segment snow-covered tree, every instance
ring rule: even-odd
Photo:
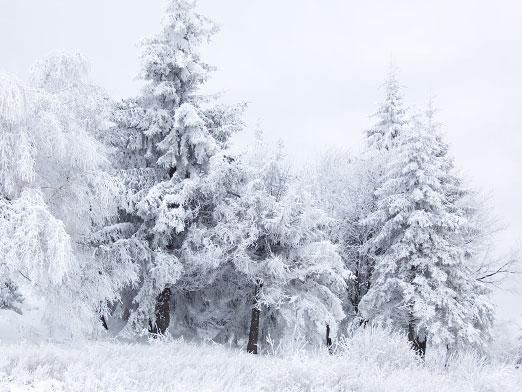
[[[397,150],[387,167],[385,181],[377,192],[377,210],[368,216],[366,220],[369,224],[376,224],[381,228],[369,244],[376,254],[375,264],[370,289],[360,304],[366,318],[389,323],[406,331],[414,347],[423,355],[428,338],[433,345],[446,345],[452,348],[469,345],[481,346],[488,336],[488,328],[492,320],[491,308],[485,297],[486,291],[482,285],[476,281],[469,264],[470,250],[465,240],[471,226],[465,210],[460,206],[461,184],[453,174],[453,164],[447,153],[447,148],[439,134],[429,121],[416,121],[409,130],[400,135]]]
[[[375,115],[377,122],[367,132],[367,142],[369,147],[378,150],[389,150],[397,144],[397,139],[401,134],[407,125],[408,121],[406,109],[403,103],[401,88],[397,75],[398,71],[396,67],[391,64],[387,78],[384,84],[385,94],[384,99]]]
[[[113,200],[119,185],[107,172],[107,161],[104,146],[97,139],[98,133],[103,131],[105,125],[104,112],[107,101],[103,93],[89,82],[86,62],[81,56],[55,52],[34,67],[29,88],[8,77],[1,77],[0,118],[0,197],[0,224],[1,284],[12,292],[17,286],[32,295],[44,296],[46,316],[53,326],[81,331],[90,328],[89,320],[95,322],[107,299],[114,299],[120,284],[113,279],[117,265],[101,265],[97,263],[90,248],[85,245],[84,238],[104,224],[116,210]]]
[[[202,210],[205,200],[200,200],[199,187],[209,170],[211,158],[227,146],[230,135],[242,126],[238,117],[242,107],[228,107],[217,103],[212,97],[202,96],[198,91],[209,76],[211,68],[200,59],[200,47],[217,30],[212,22],[197,12],[193,1],[170,0],[166,20],[160,33],[144,42],[142,77],[146,84],[140,97],[122,102],[115,110],[114,119],[116,126],[108,139],[116,149],[114,159],[119,165],[126,190],[119,221],[115,226],[104,228],[105,241],[99,241],[99,256],[108,260],[118,258],[134,262],[140,271],[140,278],[136,289],[129,287],[124,296],[122,311],[127,327],[123,333],[134,333],[148,329],[153,332],[163,334],[169,326],[172,290],[173,286],[190,286],[190,277],[184,270],[190,270],[189,260],[183,257],[182,249],[187,230],[205,218],[206,211]]]
[[[32,187],[37,178],[39,168],[36,163],[38,149],[34,139],[35,135],[31,132],[33,123],[32,108],[28,91],[21,83],[7,76],[1,76],[0,81],[0,109],[0,173],[2,180],[0,184],[0,284],[2,288],[2,296],[3,308],[20,310],[21,295],[18,289],[23,278],[40,288],[40,293],[44,294],[47,287],[55,283],[61,283],[64,274],[69,269],[71,258],[71,249],[70,238],[65,231],[62,223],[54,217],[45,203],[41,191]]]
[[[248,351],[256,353],[260,331],[265,337],[282,338],[296,329],[309,340],[316,342],[320,340],[327,324],[335,331],[338,324],[344,317],[340,298],[346,289],[346,281],[351,275],[340,258],[337,247],[328,240],[327,234],[331,219],[313,203],[310,197],[299,186],[295,178],[291,175],[280,154],[270,154],[265,150],[243,157],[243,161],[223,162],[223,167],[228,167],[229,174],[222,178],[235,179],[228,195],[217,207],[214,212],[215,225],[210,235],[203,236],[209,243],[216,244],[223,264],[222,268],[235,278],[236,296],[232,306],[250,313]],[[239,319],[245,321],[244,312]],[[222,280],[217,285],[228,284]],[[214,248],[205,244],[204,249]]]
[[[23,185],[32,181],[35,175],[35,152],[30,140],[26,125],[28,113],[28,98],[25,89],[20,82],[7,75],[0,75],[0,148],[0,188],[3,198],[9,199],[15,196],[20,192]]]
[[[355,326],[362,322],[359,310],[359,304],[369,287],[373,263],[374,252],[365,246],[375,232],[375,228],[364,221],[367,216],[376,209],[374,192],[379,187],[383,161],[370,159],[366,156],[362,157],[355,157],[344,151],[330,150],[320,156],[312,166],[305,169],[300,180],[311,193],[318,204],[333,219],[329,232],[329,238],[338,245],[340,254],[347,268],[354,273],[353,279],[347,280],[347,290],[343,298],[343,306],[347,317],[343,322],[344,326],[351,325],[355,320]]]

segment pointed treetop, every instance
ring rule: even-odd
[[[436,115],[438,112],[438,110],[435,105],[435,98],[436,98],[434,94],[430,92],[427,100],[426,107],[424,113],[425,116],[427,121],[426,121],[428,129],[433,129],[438,128],[439,124],[435,119]]]
[[[369,147],[381,151],[387,151],[397,146],[397,139],[404,130],[407,124],[406,113],[406,108],[404,107],[400,84],[398,80],[398,68],[391,63],[386,80],[383,86],[385,90],[385,97],[376,114],[377,122],[372,128],[367,131],[367,138]]]
[[[198,48],[203,42],[208,41],[217,30],[216,25],[209,19],[195,11],[196,2],[185,0],[171,0],[167,9],[167,15],[161,32],[150,39],[144,41],[142,57],[143,65],[142,78],[157,82],[167,81],[172,84],[163,85],[161,95],[166,93],[166,89],[180,90],[181,84],[186,84],[182,90],[189,89],[192,93],[206,78],[210,67],[200,61]],[[182,100],[184,91],[177,91],[178,99]]]

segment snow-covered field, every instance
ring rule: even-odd
[[[378,392],[391,391],[404,392],[485,391],[519,392],[522,384],[522,370],[509,363],[489,362],[472,355],[466,355],[450,360],[446,367],[442,358],[431,355],[424,364],[411,355],[398,337],[388,337],[368,330],[349,341],[335,356],[322,351],[286,350],[271,350],[265,355],[254,356],[238,350],[211,344],[196,344],[179,341],[130,344],[119,342],[89,342],[69,344],[46,343],[42,344],[28,343],[4,344],[0,346],[0,391],[126,391],[166,391],[331,391]]]

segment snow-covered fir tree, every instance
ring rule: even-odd
[[[230,135],[242,126],[239,117],[242,106],[232,107],[218,104],[212,97],[201,96],[199,89],[209,76],[211,68],[200,59],[199,48],[216,30],[214,24],[196,11],[194,1],[173,0],[169,2],[165,25],[159,34],[144,42],[142,78],[146,83],[141,95],[118,105],[114,117],[116,126],[108,137],[112,145],[116,147],[114,161],[118,163],[126,190],[123,199],[119,222],[100,233],[99,256],[108,260],[119,258],[135,263],[140,272],[139,282],[125,291],[122,305],[116,310],[126,322],[124,333],[134,333],[146,330],[161,334],[165,333],[170,323],[172,286],[191,286],[183,280],[192,278],[185,272],[187,260],[182,257],[182,249],[187,230],[206,216],[201,206],[206,202],[198,199],[198,186],[208,172],[211,158],[227,146]]]
[[[398,69],[395,65],[391,64],[383,87],[385,91],[384,98],[376,114],[377,122],[366,133],[367,150],[352,163],[352,174],[357,180],[352,183],[356,186],[350,198],[354,203],[354,208],[342,218],[346,223],[340,240],[345,250],[344,255],[348,264],[354,271],[355,279],[351,284],[349,290],[349,298],[346,304],[349,312],[354,315],[357,324],[367,321],[360,313],[359,304],[371,286],[375,257],[383,250],[370,246],[376,233],[381,230],[381,222],[367,220],[366,217],[378,209],[375,193],[385,180],[386,170],[386,165],[393,158],[401,136],[407,130],[411,120],[407,112],[403,99],[400,82],[398,78]]]
[[[367,132],[367,142],[369,147],[380,151],[385,150],[389,150],[397,144],[397,139],[402,133],[408,122],[407,112],[403,100],[400,83],[398,79],[398,70],[392,63],[388,72],[387,78],[384,84],[385,94],[384,99],[375,115],[377,121]]]
[[[474,277],[469,264],[470,250],[467,245],[466,236],[470,228],[470,222],[464,209],[460,207],[458,201],[463,191],[459,188],[461,184],[453,174],[453,164],[447,153],[447,148],[432,122],[417,119],[409,130],[400,135],[396,154],[387,166],[385,181],[376,193],[378,209],[365,220],[370,224],[380,225],[380,230],[371,240],[370,244],[376,255],[371,287],[361,303],[365,317],[391,324],[404,330],[415,348],[423,355],[428,341],[435,346],[440,345],[452,348],[471,345],[479,347],[488,339],[488,329],[492,320],[492,310],[485,297],[486,290]]]
[[[331,219],[313,203],[311,197],[299,187],[295,177],[291,175],[280,153],[271,154],[264,150],[255,149],[243,163],[232,162],[236,174],[228,178],[236,178],[234,190],[215,210],[215,224],[210,242],[218,245],[227,275],[235,277],[236,296],[230,305],[244,312],[231,322],[239,322],[248,327],[249,338],[247,348],[249,352],[257,353],[259,338],[284,339],[296,331],[310,342],[321,342],[327,324],[335,335],[339,322],[345,317],[340,300],[346,289],[346,281],[352,277],[344,265],[336,247],[328,238],[327,234]],[[227,284],[222,281],[216,284]]]

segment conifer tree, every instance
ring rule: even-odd
[[[120,166],[120,174],[126,187],[119,223],[105,229],[105,241],[99,241],[99,256],[108,259],[116,257],[134,261],[140,270],[138,290],[130,288],[124,296],[123,316],[127,321],[126,332],[140,332],[147,326],[152,333],[164,334],[170,323],[172,288],[175,284],[183,285],[187,261],[181,254],[188,227],[204,217],[197,189],[209,170],[211,157],[227,146],[230,135],[241,127],[239,116],[242,109],[218,104],[213,98],[200,95],[199,89],[209,76],[211,67],[201,60],[198,48],[216,32],[214,24],[196,11],[194,2],[186,0],[170,0],[167,12],[166,22],[161,32],[144,43],[142,78],[146,83],[141,95],[118,105],[114,115],[116,126],[109,140],[116,148],[114,159]]]
[[[345,317],[340,298],[346,289],[346,281],[352,277],[344,265],[336,247],[328,238],[328,230],[331,220],[298,185],[285,163],[281,152],[271,153],[258,145],[244,162],[236,164],[242,172],[235,192],[216,210],[218,214],[212,238],[221,250],[225,269],[231,271],[241,289],[237,293],[243,297],[235,303],[238,309],[249,310],[247,352],[258,353],[258,338],[270,336],[274,339],[283,339],[296,330],[309,341],[317,343],[321,340],[327,323],[336,334],[339,322]]]
[[[401,87],[398,78],[398,69],[392,64],[390,67],[385,84],[384,82],[385,95],[384,99],[375,115],[377,121],[372,128],[367,131],[367,143],[370,148],[380,151],[392,149],[396,145],[397,139],[407,125],[408,121],[406,109],[403,103],[403,99],[401,91]]]
[[[424,355],[428,338],[435,345],[448,345],[452,347],[471,345],[481,346],[487,338],[492,318],[491,308],[485,299],[486,289],[475,280],[470,268],[469,261],[470,250],[465,241],[470,224],[465,212],[458,204],[461,184],[453,173],[453,165],[440,135],[430,121],[416,121],[411,129],[399,136],[397,151],[386,167],[385,180],[377,192],[377,210],[366,219],[366,223],[381,227],[369,244],[376,254],[370,289],[362,301],[363,314],[370,320],[378,320],[389,323],[406,331],[413,346],[420,354]]]

